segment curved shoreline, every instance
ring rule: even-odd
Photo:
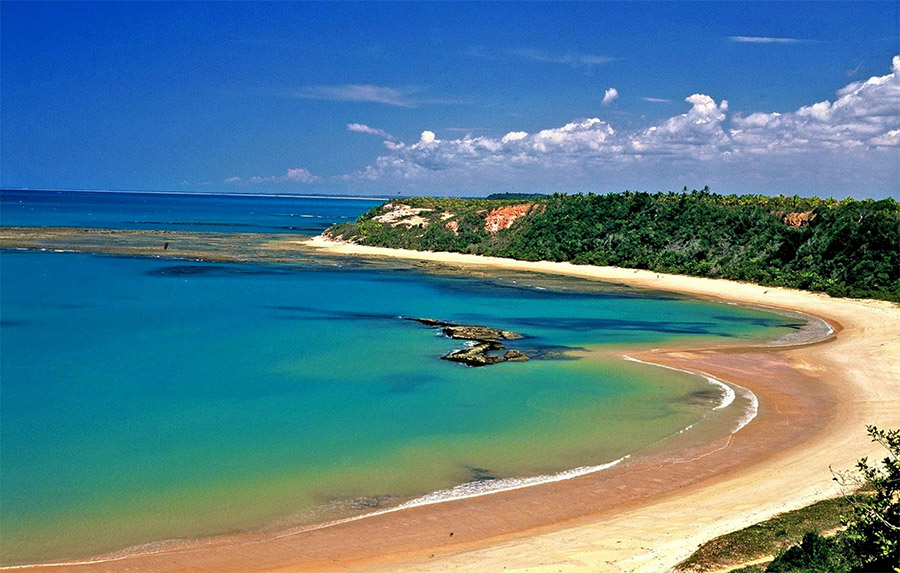
[[[869,449],[863,426],[851,430],[851,421],[872,415],[866,422],[888,427],[900,424],[900,359],[883,348],[861,364],[858,345],[845,354],[846,343],[873,341],[888,344],[899,339],[900,309],[889,303],[832,299],[826,296],[708,279],[662,275],[652,272],[567,265],[563,263],[535,263],[461,255],[369,248],[314,240],[311,245],[339,254],[398,257],[460,265],[538,271],[618,282],[711,298],[804,312],[833,322],[843,332],[825,342],[765,348],[671,349],[634,353],[649,363],[716,377],[740,385],[759,386],[758,371],[744,385],[734,381],[735,363],[772,362],[760,371],[771,373],[800,372],[788,400],[778,395],[784,388],[762,387],[759,418],[745,428],[749,435],[686,449],[685,460],[657,459],[616,467],[602,477],[588,475],[553,483],[398,511],[316,531],[308,529],[228,536],[158,548],[157,552],[117,556],[112,560],[60,564],[63,569],[124,568],[167,570],[197,567],[206,570],[315,570],[339,568],[390,569],[499,569],[504,566],[662,571],[688,555],[697,542],[784,510],[836,492],[826,468],[823,476],[810,476],[810,453],[831,454],[835,467],[849,467]],[[782,409],[795,408],[809,424],[798,433],[778,434],[776,440],[762,441],[770,423],[800,424]],[[748,504],[749,479],[766,472],[782,472],[756,486],[768,495]],[[729,511],[714,504],[698,514],[701,500],[742,499],[745,507]],[[665,488],[655,482],[662,467],[682,476]],[[864,377],[880,369],[885,379],[880,390]],[[552,504],[563,505],[541,519],[528,519]],[[867,329],[864,320],[881,313],[883,321]],[[620,494],[618,503],[610,504],[601,492]],[[822,392],[806,405],[804,392],[816,393],[817,385]],[[789,491],[799,478],[815,483]],[[457,535],[447,535],[443,523],[451,524]],[[776,452],[765,452],[767,442],[779,446]],[[834,448],[822,448],[830,439],[838,442]],[[483,527],[470,523],[482,518]],[[55,568],[48,564],[34,569]]]
[[[0,566],[0,570],[66,569],[87,566],[111,566],[115,569],[115,564],[144,557],[156,557],[190,550],[195,546],[230,538],[239,543],[254,543],[280,539],[310,532],[339,526],[357,521],[420,507],[471,499],[527,488],[538,487],[605,471],[615,467],[633,457],[642,458],[646,450],[665,448],[670,440],[704,422],[705,415],[701,419],[657,441],[612,461],[592,466],[582,466],[551,474],[520,478],[506,478],[484,483],[465,483],[455,487],[430,493],[395,506],[349,517],[328,521],[298,525],[276,530],[255,530],[239,536],[219,535],[184,540],[178,539],[163,540],[124,548],[120,550],[83,559],[74,559],[52,562]],[[637,359],[627,355],[620,355],[623,360],[684,373],[703,378],[711,385],[725,390],[722,400],[710,412],[726,408],[734,402],[736,395],[730,385],[706,373]],[[752,405],[746,413],[738,419],[736,427],[726,433],[725,438],[729,439],[756,417],[758,410],[757,396],[751,391],[735,383],[736,388],[742,389]],[[252,537],[263,536],[261,541],[248,540]]]

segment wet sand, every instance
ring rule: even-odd
[[[705,373],[752,390],[760,400],[758,416],[736,434],[703,444],[686,443],[637,457],[608,470],[560,482],[398,511],[327,527],[235,535],[169,545],[77,565],[41,566],[33,570],[249,571],[376,570],[511,570],[660,571],[671,568],[710,538],[838,493],[828,468],[849,469],[862,455],[879,455],[865,434],[865,424],[900,428],[900,308],[890,303],[831,298],[824,295],[732,282],[621,269],[550,263],[532,263],[444,253],[424,253],[336,244],[317,239],[306,244],[333,254],[373,257],[398,257],[468,268],[536,271],[608,281],[710,298],[803,312],[827,320],[837,333],[823,342],[795,346],[648,350],[628,354],[640,360]]]

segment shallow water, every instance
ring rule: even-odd
[[[551,474],[577,467],[611,462],[695,423],[721,402],[722,392],[698,376],[627,362],[617,357],[508,363],[486,368],[467,368],[438,358],[462,344],[405,317],[431,317],[463,323],[486,324],[525,335],[507,346],[532,352],[550,347],[617,347],[780,336],[798,326],[797,320],[734,306],[623,291],[563,292],[505,280],[451,277],[314,260],[298,266],[257,266],[65,253],[7,251],[1,255],[0,439],[3,443],[0,540],[3,564],[81,557],[150,542],[320,521],[389,507],[465,483]]]

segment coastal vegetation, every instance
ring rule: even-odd
[[[784,547],[799,543],[805,534],[812,532],[827,532],[842,527],[842,516],[847,514],[850,508],[849,502],[843,496],[821,501],[800,509],[782,513],[768,520],[715,538],[703,544],[686,560],[677,566],[678,570],[699,572],[717,570],[755,561],[766,561],[779,552]],[[761,566],[758,570],[763,571],[766,566]]]
[[[766,285],[826,292],[831,295],[900,301],[900,203],[890,198],[881,200],[829,199],[777,196],[715,194],[706,189],[674,193],[560,194],[477,199],[415,197],[395,200],[373,208],[353,222],[336,225],[325,231],[328,236],[364,245],[487,255],[532,261],[544,260],[645,269],[659,272],[748,281]]]
[[[834,479],[849,492],[847,496],[822,501],[802,509],[784,513],[764,522],[721,536],[702,545],[692,556],[676,568],[683,571],[708,571],[743,563],[766,561],[765,556],[776,555],[767,566],[756,564],[745,567],[740,571],[778,573],[800,571],[839,573],[858,571],[900,572],[900,430],[883,430],[870,425],[867,430],[871,439],[887,451],[880,465],[860,458],[855,471],[834,472]]]

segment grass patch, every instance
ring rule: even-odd
[[[737,565],[775,554],[783,547],[800,542],[804,534],[811,531],[821,532],[835,529],[841,527],[841,517],[851,512],[850,503],[841,497],[822,501],[800,509],[780,514],[766,521],[713,539],[704,544],[692,555],[676,567],[677,570],[703,572]],[[748,572],[764,570],[755,565],[741,570]]]
[[[766,564],[758,564],[754,565],[751,565],[737,569],[733,569],[730,573],[764,573],[766,568]]]

